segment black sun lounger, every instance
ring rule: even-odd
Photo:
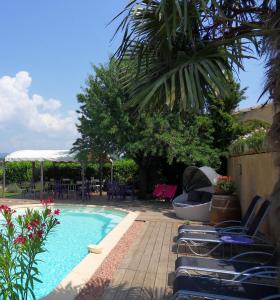
[[[251,300],[280,299],[279,291],[277,287],[258,283],[244,282],[228,280],[224,280],[208,277],[197,277],[179,276],[174,280],[173,287],[173,299],[175,300],[191,299],[194,297],[209,299],[236,300],[250,299]]]
[[[217,232],[232,228],[234,230],[240,229],[239,230],[240,232],[245,230],[248,226],[253,216],[258,202],[262,199],[260,196],[256,195],[251,201],[251,202],[244,216],[241,221],[234,220],[230,220],[219,223],[214,226],[208,225],[188,225],[184,224],[178,227],[178,232],[179,234],[185,232],[201,232],[208,233]]]
[[[189,248],[192,253],[196,255],[203,256],[207,256],[217,249],[222,246],[229,245],[249,246],[253,247],[258,246],[267,246],[272,247],[274,246],[262,237],[257,234],[260,226],[270,206],[270,200],[265,200],[256,214],[252,222],[248,228],[243,232],[235,232],[229,231],[227,234],[225,231],[212,233],[199,233],[187,232],[179,234],[177,240],[177,253],[178,255],[180,245],[184,245]],[[207,250],[207,246],[212,244],[212,248],[208,249]],[[199,249],[202,250],[198,252],[194,249]]]
[[[273,254],[265,252],[252,251],[239,254],[229,259],[224,259],[202,258],[198,257],[186,256],[178,257],[175,262],[175,269],[176,277],[182,275],[192,275],[194,271],[196,274],[203,273],[209,273],[216,274],[222,278],[230,278],[234,279],[238,276],[242,275],[246,276],[258,270],[259,267],[272,266],[276,266],[277,260],[277,254],[276,252]],[[266,257],[265,263],[260,263],[249,261],[244,261],[244,258],[254,258],[256,257]]]

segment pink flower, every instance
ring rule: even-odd
[[[28,235],[31,240],[35,239],[34,238],[33,233],[31,233]]]
[[[51,197],[47,198],[49,199],[45,199],[41,200],[41,204],[45,206],[47,206],[54,203],[53,198]]]
[[[40,238],[41,238],[44,232],[43,230],[36,230],[34,233]]]
[[[27,239],[21,235],[20,235],[14,240],[14,244],[20,244],[24,245],[26,243]]]
[[[59,209],[55,209],[54,212],[55,215],[59,215],[60,214],[60,210]]]
[[[26,225],[27,230],[29,231],[34,228],[38,226],[40,224],[39,220],[34,219],[34,220],[31,221],[31,222]]]
[[[4,213],[12,214],[15,213],[15,210],[11,209],[9,206],[5,205],[0,205],[0,211]]]

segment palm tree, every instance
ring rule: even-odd
[[[280,168],[280,32],[280,1],[276,1],[276,2],[273,8],[273,13],[267,15],[267,26],[270,30],[270,34],[264,38],[264,46],[265,54],[267,54],[266,73],[266,82],[263,94],[264,93],[268,92],[273,103],[275,108],[275,113],[272,126],[269,134],[269,138],[272,149],[278,153],[278,158],[276,161],[276,165]],[[272,205],[270,223],[270,227],[274,228],[273,232],[278,232],[280,224],[280,178],[278,178],[271,195]]]
[[[253,45],[258,51],[258,35],[263,22],[258,16],[265,10],[253,0],[224,1],[184,0],[132,0],[116,18],[124,15],[117,30],[124,32],[122,43],[116,53],[119,60],[129,59],[135,61],[137,72],[133,85],[130,77],[123,76],[124,85],[128,84],[132,106],[136,105],[141,108],[159,108],[167,107],[182,111],[202,111],[209,93],[214,93],[227,98],[229,89],[227,88],[228,76],[234,69],[243,68],[242,59],[250,56],[250,50],[249,45]]]
[[[122,42],[115,56],[120,60],[131,60],[135,62],[136,72],[134,80],[126,77],[125,72],[122,77],[124,86],[128,87],[131,103],[139,108],[170,109],[188,112],[193,110],[203,111],[207,102],[207,97],[210,91],[226,99],[227,89],[228,74],[243,67],[242,62],[244,58],[251,58],[251,51],[254,47],[258,54],[262,45],[268,57],[267,64],[267,78],[264,93],[268,91],[276,109],[274,120],[270,133],[271,143],[279,155],[279,168],[280,166],[280,20],[280,0],[207,0],[131,0],[125,8],[116,18],[124,16],[117,30],[124,32]],[[272,194],[275,217],[270,219],[280,221],[280,177]],[[279,224],[272,224],[275,228],[279,228]]]

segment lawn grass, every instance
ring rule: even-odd
[[[16,198],[20,196],[22,194],[18,193],[5,192],[5,198]],[[2,198],[2,193],[0,193],[0,198]]]

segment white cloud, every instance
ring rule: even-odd
[[[22,71],[17,73],[15,77],[6,76],[0,77],[0,130],[4,132],[3,128],[9,128],[10,135],[12,133],[10,129],[13,128],[17,128],[16,134],[19,134],[18,129],[26,134],[37,133],[44,134],[44,137],[56,138],[58,147],[65,141],[74,140],[77,135],[77,132],[75,124],[77,121],[77,116],[75,112],[71,111],[61,113],[62,104],[59,100],[52,98],[46,100],[40,95],[36,94],[30,95],[29,89],[32,83],[32,79],[28,72]],[[13,142],[12,137],[10,137],[11,144]],[[38,148],[38,141],[35,142]],[[31,144],[29,148],[33,148]]]

